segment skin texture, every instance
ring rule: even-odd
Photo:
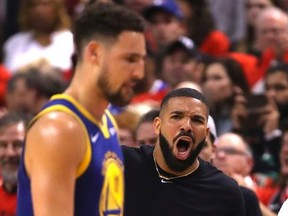
[[[206,93],[208,98],[214,103],[217,103],[225,100],[230,97],[233,93],[233,84],[228,75],[226,70],[223,65],[222,65],[218,63],[213,63],[208,66],[206,70],[206,80],[203,85],[204,92]]]
[[[250,174],[253,164],[253,159],[251,153],[249,155],[249,151],[244,142],[244,141],[239,135],[231,133],[225,133],[219,137],[217,143],[215,156],[213,162],[214,165],[219,169],[228,174],[236,174],[240,175],[244,177]],[[235,154],[231,154],[225,151],[224,149],[229,149],[227,148],[235,150]]]
[[[176,158],[179,163],[185,163],[191,155],[199,145],[205,138],[209,131],[207,127],[208,110],[205,104],[198,100],[190,97],[176,97],[169,100],[165,107],[163,107],[159,117],[156,117],[154,121],[154,129],[157,135],[161,135],[166,139],[169,146],[170,152],[174,159]],[[183,170],[176,170],[168,164],[163,154],[163,149],[161,148],[160,139],[157,140],[154,151],[154,155],[158,165],[165,171],[171,174],[178,175],[184,175],[194,170],[198,167],[198,159],[192,161],[190,165]],[[189,142],[189,146],[187,150],[182,154],[177,147],[177,143],[179,139],[183,139]],[[181,132],[186,132],[188,135],[178,136]]]
[[[144,122],[139,125],[137,130],[136,133],[136,141],[139,146],[144,145],[149,145],[154,146],[157,139],[157,136],[154,131],[153,126],[153,122]]]
[[[17,173],[21,156],[23,143],[25,132],[24,122],[20,122],[18,123],[13,124],[0,128],[0,164],[2,171],[3,182],[5,186],[5,188],[9,191],[11,191],[17,187]]]
[[[40,118],[32,127],[27,134],[25,158],[24,157],[28,175],[31,179],[32,197],[34,205],[34,211],[35,215],[48,216],[69,216],[73,215],[74,203],[74,192],[76,176],[76,171],[84,156],[86,148],[83,130],[77,121],[71,116],[65,113],[59,112],[51,112]],[[101,120],[104,111],[108,105],[110,101],[116,94],[118,103],[127,103],[132,95],[132,88],[135,84],[137,79],[141,79],[144,75],[144,58],[146,54],[144,35],[141,33],[129,31],[124,31],[119,35],[117,40],[113,43],[106,44],[103,42],[95,39],[87,43],[83,50],[82,57],[76,68],[76,72],[70,85],[64,93],[71,96],[90,112],[100,126],[103,124]],[[105,83],[108,87],[102,88],[100,83]]]

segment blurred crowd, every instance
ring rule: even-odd
[[[135,86],[135,95],[127,107],[118,107],[111,104],[110,108],[118,125],[121,144],[130,146],[153,145],[157,137],[153,130],[153,120],[159,113],[159,105],[164,96],[172,89],[186,87],[195,89],[204,94],[209,103],[211,116],[214,123],[210,130],[213,138],[208,140],[204,150],[208,151],[206,159],[224,172],[237,180],[240,185],[253,190],[259,200],[263,215],[276,215],[284,202],[288,197],[288,0],[131,0],[114,0],[117,4],[122,4],[140,13],[146,20],[146,28],[147,56],[145,60],[145,78]],[[18,140],[25,139],[23,130],[18,136],[11,136],[7,125],[18,124],[20,120],[36,114],[52,95],[63,92],[73,76],[74,67],[77,60],[73,42],[73,21],[86,5],[94,1],[84,0],[1,0],[0,5],[0,166],[1,171],[0,206],[0,214],[9,212],[13,216],[16,203],[15,190],[17,186],[16,173],[21,153],[19,143],[14,145],[14,139]],[[1,138],[12,139],[13,146],[9,147]],[[8,124],[6,119],[15,119]],[[16,118],[15,113],[22,115]],[[19,126],[11,129],[19,130]]]

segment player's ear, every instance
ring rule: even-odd
[[[86,47],[85,51],[85,55],[86,59],[95,64],[99,64],[100,60],[101,62],[102,50],[102,46],[98,43],[95,41],[91,41],[91,43],[90,41]]]
[[[154,131],[158,136],[160,133],[161,119],[158,117],[157,116],[154,120],[153,124],[154,128]]]

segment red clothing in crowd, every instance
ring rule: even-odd
[[[228,57],[230,57],[237,61],[242,67],[244,73],[248,83],[251,89],[260,79],[262,79],[264,74],[263,71],[260,70],[258,65],[259,63],[258,59],[254,55],[242,53],[234,52],[230,53],[229,53]]]
[[[214,30],[206,37],[199,48],[202,53],[210,55],[217,57],[223,56],[227,54],[228,54],[230,47],[230,41],[228,37],[222,32],[217,30]]]
[[[3,186],[1,186],[0,189],[0,215],[3,216],[16,216],[16,212],[17,198],[17,193],[9,193],[4,190]]]
[[[0,105],[1,107],[4,103],[5,98],[6,90],[7,83],[11,76],[11,75],[8,71],[4,66],[0,64]]]

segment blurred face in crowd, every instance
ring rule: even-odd
[[[256,34],[258,42],[260,45],[262,50],[272,47],[273,48],[277,51],[282,50],[287,40],[288,26],[288,19],[287,15],[283,12],[272,8],[265,10],[259,16],[256,20]]]
[[[234,89],[233,88],[233,84],[227,73],[227,72],[223,65],[218,63],[213,63],[208,65],[204,73],[204,77],[203,90],[208,99],[213,103],[216,103],[224,101],[231,97],[232,97]]]
[[[273,73],[266,76],[265,79],[265,85],[266,93],[267,97],[271,99],[276,102],[276,103],[279,107],[284,106],[284,107],[288,106],[288,75],[283,71],[280,71]]]
[[[199,78],[202,75],[198,73],[197,68],[197,61],[189,56],[184,50],[179,50],[175,52],[170,55],[168,55],[163,59],[162,76],[165,81],[173,88],[178,84],[183,81],[193,81],[198,82]]]
[[[288,177],[288,131],[285,131],[282,138],[282,144],[280,152],[280,160],[281,168],[281,172],[284,176]]]
[[[57,7],[56,0],[30,0],[30,11],[29,15],[31,18],[32,25],[36,31],[47,33],[53,32],[56,28],[58,24],[59,20],[58,19],[58,11]]]
[[[2,176],[5,184],[5,182],[6,182],[10,184],[17,184],[17,173],[19,165],[21,155],[25,132],[25,127],[23,122],[18,122],[20,123],[13,124],[0,128],[0,163],[2,170]]]
[[[212,162],[213,159],[215,154],[214,151],[215,147],[209,135],[208,135],[205,140],[205,143],[202,150],[201,151],[199,155],[203,160],[210,162]]]
[[[163,47],[176,40],[180,37],[179,36],[183,35],[183,27],[180,21],[175,16],[165,12],[159,11],[152,15],[150,22],[152,31],[152,32],[158,44]]]
[[[253,163],[252,161],[252,157],[249,153],[247,148],[244,143],[244,142],[241,137],[240,137],[236,134],[227,133],[222,135],[218,138],[216,147],[215,156],[213,161],[213,165],[216,167],[229,175],[234,173],[239,174],[243,176],[245,176],[249,174],[252,168]]]
[[[156,151],[160,148],[163,159],[161,168],[167,168],[167,171],[173,173],[180,173],[190,168],[194,163],[204,144],[206,136],[209,130],[207,127],[208,110],[205,104],[199,100],[191,97],[174,97],[169,100],[165,107],[163,107],[159,117],[155,117],[154,124],[155,130],[159,137],[158,142],[155,147]]]
[[[132,133],[129,129],[125,128],[119,128],[118,133],[119,138],[121,145],[125,145],[127,146],[134,147],[138,146],[135,142],[135,140]]]
[[[136,141],[139,146],[144,145],[149,145],[154,146],[157,140],[157,135],[154,130],[153,123],[154,122],[142,122],[138,127],[135,134],[136,136]]]
[[[249,24],[253,26],[255,25],[256,18],[262,10],[270,6],[272,6],[272,4],[270,0],[246,0],[246,5],[245,3],[246,11],[246,19],[248,23]]]
[[[27,88],[25,79],[18,79],[15,83],[15,88],[11,92],[7,92],[6,99],[6,104],[9,111],[29,112],[31,111],[31,106],[33,106],[34,100],[34,91]]]

